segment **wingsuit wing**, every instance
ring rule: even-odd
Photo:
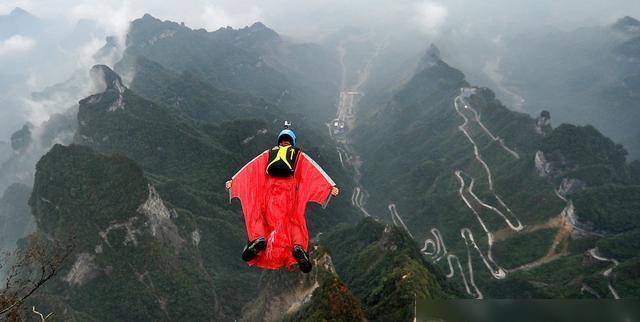
[[[335,183],[315,161],[305,153],[302,153],[296,166],[295,175],[299,186],[298,189],[298,200],[317,203],[325,207],[330,199],[330,192]]]
[[[230,200],[236,198],[240,199],[244,216],[249,240],[253,240],[259,237],[265,237],[265,232],[264,221],[262,217],[262,208],[265,195],[265,186],[267,175],[265,170],[268,160],[268,151],[265,151],[256,157],[237,172],[232,178],[233,182],[230,191]]]
[[[326,207],[330,199],[330,195],[332,188],[335,184],[334,182],[316,162],[303,152],[299,157],[294,176],[297,182],[297,199],[296,208],[290,218],[290,230],[289,232],[292,243],[300,245],[306,250],[308,245],[309,238],[306,223],[305,213],[308,202],[313,202]]]

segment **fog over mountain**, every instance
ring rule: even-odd
[[[156,17],[185,23],[192,28],[204,28],[211,31],[228,26],[239,28],[260,21],[283,34],[291,36],[301,41],[320,41],[332,32],[344,27],[355,27],[375,30],[380,38],[401,36],[409,41],[392,43],[396,46],[419,43],[423,48],[408,45],[407,50],[416,54],[432,41],[445,48],[443,56],[450,59],[469,72],[472,79],[482,80],[481,67],[476,66],[495,54],[497,39],[503,39],[521,32],[535,33],[552,28],[569,30],[580,27],[607,24],[625,15],[640,16],[640,4],[634,1],[549,1],[535,1],[517,2],[501,0],[474,2],[460,0],[448,1],[307,1],[303,4],[293,1],[191,1],[186,3],[165,1],[66,1],[8,0],[0,3],[0,64],[0,86],[3,113],[0,136],[6,138],[26,121],[36,124],[43,122],[48,114],[61,110],[59,102],[37,103],[30,100],[30,93],[63,81],[73,71],[86,69],[95,63],[110,63],[106,61],[97,61],[92,56],[104,43],[105,36],[115,36],[118,43],[123,45],[129,21],[148,12]]]

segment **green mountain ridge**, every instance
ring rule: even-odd
[[[72,259],[34,300],[44,309],[57,312],[63,319],[100,320],[169,320],[181,318],[200,319],[219,319],[223,317],[217,293],[211,287],[212,279],[204,267],[191,231],[185,231],[180,222],[189,220],[184,212],[174,209],[164,202],[136,164],[123,156],[105,156],[97,154],[87,147],[72,145],[68,147],[57,145],[38,162],[34,189],[29,202],[37,221],[38,233],[59,240],[67,240],[72,237],[75,242]],[[208,307],[207,312],[197,308],[204,306]],[[128,299],[125,303],[112,299]]]
[[[328,117],[326,99],[332,99],[338,89],[334,79],[338,79],[337,65],[328,53],[324,53],[320,47],[309,44],[295,44],[284,41],[277,33],[260,23],[238,30],[223,28],[213,32],[207,32],[203,30],[192,30],[176,23],[156,19],[149,15],[133,21],[127,37],[127,47],[124,56],[143,56],[169,69],[179,72],[189,72],[219,89],[229,89],[241,92],[247,92],[271,101],[276,101],[297,109],[304,108],[304,112]]]
[[[107,160],[123,158],[136,166],[143,176],[140,181],[152,186],[151,194],[170,210],[168,236],[158,241],[188,248],[190,256],[176,259],[184,270],[197,271],[205,277],[195,276],[211,289],[204,299],[216,299],[217,317],[237,318],[248,299],[259,295],[258,280],[262,274],[241,262],[238,253],[244,242],[244,227],[237,206],[228,208],[228,198],[222,188],[225,180],[246,161],[273,143],[274,125],[264,122],[270,118],[270,109],[291,108],[237,92],[217,89],[207,81],[187,72],[177,73],[141,55],[128,63],[126,54],[120,67],[132,62],[136,70],[131,86],[144,93],[144,97],[127,88],[119,76],[106,66],[97,65],[90,71],[94,80],[105,89],[80,101],[74,142],[92,148],[96,153],[79,146],[63,147],[57,146],[39,163],[37,177],[41,178],[48,168],[62,167],[69,163],[66,158],[70,158],[81,165],[90,163],[102,170],[89,182],[79,186],[87,191],[78,192],[74,182],[90,175],[84,172],[76,173],[74,178],[52,182],[38,179],[31,199],[38,218],[51,211],[39,195],[57,185],[70,192],[55,204],[71,204],[69,197],[82,195],[89,199],[77,201],[109,206],[114,196],[103,196],[99,203],[93,190],[105,191],[103,185],[109,182],[107,173],[117,170],[118,166]],[[90,234],[77,237],[85,247],[72,256],[76,262],[67,264],[57,280],[34,301],[53,311],[66,310],[71,316],[99,318],[92,313],[98,311],[120,320],[113,309],[95,302],[85,303],[82,309],[75,307],[79,302],[67,302],[53,295],[61,289],[80,293],[74,285],[64,279],[77,265],[101,272],[105,267],[118,266],[123,262],[107,258],[99,264],[90,264],[99,257],[92,242],[95,237]],[[304,141],[313,147],[305,151],[325,167],[337,182],[345,184],[344,195],[349,194],[348,175],[339,165],[334,146],[324,134],[324,124],[315,124],[304,118],[298,120],[296,110],[290,113]],[[357,301],[334,272],[322,278],[318,296],[287,318],[296,319],[303,316],[324,316],[336,308],[333,303],[349,303],[346,307],[357,306]],[[309,207],[309,228],[312,235],[330,230],[338,223],[355,223],[359,215],[343,198],[338,198],[329,210]],[[256,108],[252,116],[255,120],[236,120],[244,112],[238,102],[269,106],[267,110]],[[147,240],[124,253],[115,252],[125,261],[130,253],[156,247],[157,241]],[[188,96],[191,101],[182,106],[176,106],[176,96],[164,93],[184,94],[180,86],[196,89]],[[51,224],[39,219],[37,233],[49,233]],[[174,315],[169,310],[163,318],[140,311],[139,319],[157,318],[162,320]],[[127,222],[117,226],[118,230],[124,230],[123,239],[128,240],[128,230],[142,228],[132,227]],[[59,216],[76,215],[81,207],[60,211]],[[61,238],[73,233],[58,225],[59,229],[55,236]],[[112,296],[121,290],[115,288],[97,296]],[[119,198],[143,193],[123,190]],[[180,286],[189,289],[191,280],[179,280],[172,283],[187,283]],[[162,85],[163,91],[159,91],[145,82]],[[160,269],[160,263],[151,262],[149,269]],[[107,216],[111,209],[105,209],[94,214]],[[141,304],[145,309],[157,305],[149,298],[150,304]],[[133,216],[133,201],[126,212]],[[415,268],[423,274],[429,274],[426,268]],[[168,290],[157,285],[160,295]],[[416,248],[416,244],[408,244],[403,247]],[[156,279],[166,278],[159,272]],[[409,291],[398,291],[406,297]]]
[[[79,125],[75,137],[76,143],[90,146],[101,153],[108,155],[114,153],[127,155],[143,167],[145,175],[165,202],[172,207],[177,215],[175,226],[179,233],[177,237],[169,238],[184,241],[197,240],[194,258],[191,262],[180,260],[185,269],[199,269],[209,278],[205,283],[220,298],[221,316],[237,316],[243,303],[258,291],[256,287],[259,271],[246,267],[238,255],[244,241],[244,225],[236,207],[228,208],[228,197],[222,188],[226,179],[246,161],[273,143],[271,126],[258,120],[224,122],[219,125],[196,121],[168,107],[144,99],[124,86],[119,76],[105,66],[98,65],[91,70],[95,80],[105,85],[103,92],[85,98],[79,103],[78,121]],[[326,210],[311,209],[310,227],[313,231],[333,226],[336,222],[349,222],[347,210],[342,217],[322,215]],[[326,161],[321,147],[306,151],[320,162]],[[48,184],[36,182],[33,198],[37,199],[35,191],[46,188]],[[92,309],[103,309],[99,303],[86,303]],[[337,200],[336,207],[348,208],[346,202]],[[43,230],[43,222],[38,222],[38,233]],[[197,254],[199,248],[208,250]],[[83,236],[78,239],[85,241],[88,237]],[[141,315],[140,319],[154,317]],[[182,285],[186,290],[192,286]],[[46,294],[53,290],[46,289]],[[71,201],[63,200],[63,204]]]
[[[489,89],[469,87],[462,74],[431,54],[430,64],[424,65],[389,101],[365,106],[367,118],[360,120],[354,132],[357,147],[363,159],[363,183],[371,195],[368,211],[397,224],[401,220],[418,242],[424,241],[423,254],[447,268],[459,280],[464,273],[469,297],[533,297],[537,298],[582,297],[580,280],[596,280],[601,264],[576,264],[577,260],[586,256],[587,246],[600,239],[614,238],[621,230],[600,234],[608,223],[620,227],[615,218],[633,221],[633,204],[628,204],[637,183],[630,173],[633,166],[625,161],[626,151],[592,128],[564,124],[554,129],[549,127],[549,112],[536,119],[511,111],[502,105]],[[616,195],[628,211],[617,216],[620,211],[596,205],[593,201],[607,196]],[[463,254],[469,254],[476,280],[471,280],[469,272],[455,269],[455,260],[464,261]],[[609,293],[604,278],[600,278],[598,292],[604,296]],[[563,267],[563,274],[547,274],[550,267]],[[593,211],[598,211],[601,221],[593,224]],[[634,230],[635,225],[627,225],[622,231]],[[633,297],[635,293],[627,289],[624,295]],[[638,279],[632,278],[623,282],[634,284]]]
[[[415,301],[425,299],[442,299],[460,297],[458,285],[451,285],[446,281],[442,272],[425,261],[412,238],[400,228],[389,226],[370,218],[365,218],[355,226],[344,226],[320,237],[320,244],[329,251],[338,275],[343,278],[345,283],[361,301],[367,320],[372,321],[409,320],[413,317]]]

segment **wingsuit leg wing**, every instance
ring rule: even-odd
[[[232,177],[233,184],[230,190],[230,199],[238,198],[241,202],[248,238],[250,241],[260,237],[266,237],[267,229],[263,211],[265,196],[266,173],[265,171],[268,160],[268,153],[266,150],[248,163]]]
[[[329,201],[331,190],[335,183],[318,164],[305,153],[302,153],[299,158],[294,175],[297,183],[297,201],[295,205],[295,209],[290,218],[291,229],[290,230],[292,245],[298,244],[307,250],[309,238],[307,228],[305,215],[307,204],[313,202],[326,207]]]

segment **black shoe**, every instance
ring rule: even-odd
[[[293,256],[297,261],[299,265],[300,270],[304,273],[309,273],[312,269],[312,265],[308,255],[300,245],[294,245],[292,254]]]
[[[242,259],[247,262],[253,260],[258,254],[258,253],[266,248],[266,241],[264,237],[260,237],[252,241],[249,241],[243,251],[242,255]]]

